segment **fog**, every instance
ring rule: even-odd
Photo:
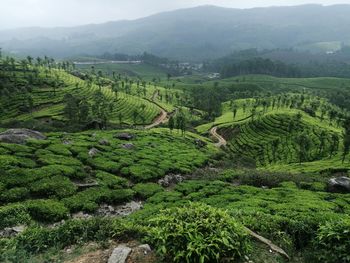
[[[312,1],[308,0],[213,0],[112,0],[10,0],[0,0],[1,6],[0,29],[5,29],[21,27],[42,26],[42,27],[71,26],[95,23],[100,23],[125,19],[134,19],[160,12],[203,5],[213,5],[236,8],[246,8],[272,6],[291,5],[298,5],[311,3],[315,3],[327,5],[344,3],[345,4],[350,4],[350,0],[316,0]]]

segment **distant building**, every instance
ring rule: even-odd
[[[219,73],[210,73],[207,77],[210,79],[219,79],[221,76],[221,74]]]

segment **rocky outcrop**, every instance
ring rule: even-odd
[[[168,187],[175,184],[181,183],[185,178],[183,176],[176,174],[170,174],[168,175],[167,175],[163,178],[159,180],[158,179],[158,184],[164,187]]]
[[[105,204],[102,204],[97,211],[97,214],[100,216],[105,216],[109,217],[118,216],[126,216],[131,214],[134,212],[139,210],[143,207],[141,202],[138,202],[132,201],[125,204],[117,206],[113,206]]]
[[[122,148],[129,150],[131,150],[135,148],[134,144],[130,143],[125,143],[127,144],[122,144]]]
[[[131,140],[135,138],[135,135],[134,135],[130,133],[121,133],[114,136],[114,137],[121,140],[127,140],[127,141]]]
[[[328,181],[327,191],[328,190],[329,192],[340,193],[350,193],[350,178],[343,176],[344,177],[332,178]]]
[[[1,133],[0,134],[0,142],[18,144],[23,144],[29,139],[45,140],[46,136],[41,133],[40,132],[27,129],[10,129],[6,131]]]
[[[21,225],[13,227],[5,228],[4,229],[0,231],[0,238],[10,238],[16,236],[21,233],[26,229],[26,227],[22,225]]]
[[[110,142],[106,139],[101,139],[99,142],[99,144],[105,146],[109,146],[110,144]]]
[[[92,156],[92,158],[96,156],[100,151],[99,150],[95,148],[91,148],[88,153],[91,158]]]

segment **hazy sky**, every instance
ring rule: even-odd
[[[350,4],[350,0],[0,0],[1,13],[0,16],[0,29],[31,26],[44,26],[48,27],[57,26],[69,26],[86,24],[91,23],[99,23],[124,19],[133,19],[153,14],[159,12],[202,5],[215,5],[227,7],[242,8],[246,8],[268,6],[297,5],[311,3],[317,3],[326,5],[342,3]]]

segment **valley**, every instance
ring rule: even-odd
[[[205,6],[162,13],[145,18],[66,28],[31,28],[0,31],[0,95],[0,262],[136,263],[215,263],[349,263],[350,256],[350,78],[347,11],[350,6],[306,6],[239,9]],[[311,14],[325,18],[319,22],[309,19]]]

